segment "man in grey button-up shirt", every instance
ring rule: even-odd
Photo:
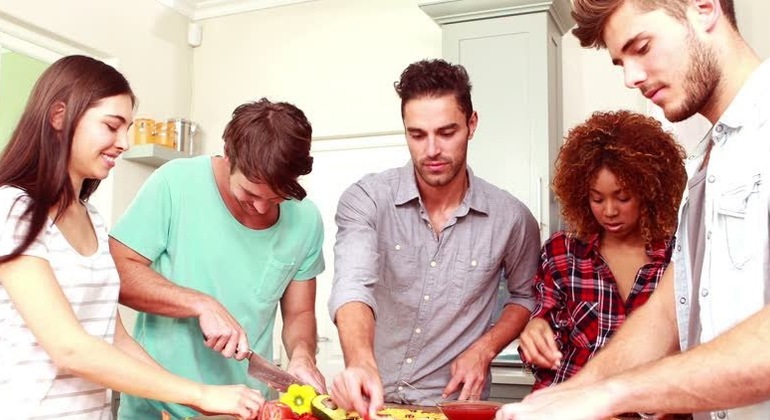
[[[339,406],[373,415],[383,401],[430,405],[441,398],[478,399],[488,398],[491,360],[521,332],[535,303],[530,285],[538,260],[540,245],[538,224],[525,205],[508,193],[474,176],[466,162],[467,147],[479,120],[472,108],[468,76],[463,67],[438,60],[415,62],[404,71],[396,88],[402,101],[402,113],[411,162],[403,167],[364,177],[345,191],[340,200],[336,217],[338,231],[335,252],[335,276],[328,310],[337,324],[347,369],[333,381],[332,396]],[[499,282],[504,278],[511,295],[497,324],[491,326]],[[403,380],[420,389],[416,391],[403,384]]]

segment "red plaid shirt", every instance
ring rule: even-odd
[[[656,243],[646,250],[651,262],[643,266],[638,272],[632,289],[626,301],[621,298],[612,273],[599,252],[599,235],[592,235],[587,244],[563,232],[556,232],[543,246],[540,264],[533,285],[538,301],[531,318],[540,317],[547,321],[554,332],[557,344],[563,356],[560,367],[555,370],[529,365],[535,376],[534,391],[566,380],[578,372],[598,350],[602,348],[620,326],[631,311],[645,303],[657,285],[670,259],[673,241]]]

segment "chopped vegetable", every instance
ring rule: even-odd
[[[311,401],[318,395],[314,388],[309,385],[305,385],[291,384],[287,390],[287,392],[280,396],[279,400],[290,407],[293,412],[298,414],[311,413]]]
[[[283,403],[276,401],[267,401],[262,406],[258,418],[260,420],[294,420],[295,416],[290,407]]]

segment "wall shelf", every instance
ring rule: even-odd
[[[139,145],[132,145],[130,149],[122,154],[122,158],[126,160],[143,164],[154,167],[158,167],[171,160],[179,158],[188,158],[192,156],[184,152],[179,152],[177,150],[155,144],[141,144]]]

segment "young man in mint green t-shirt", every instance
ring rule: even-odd
[[[325,269],[322,252],[323,230],[320,214],[296,179],[311,172],[310,144],[312,129],[301,110],[288,103],[272,103],[265,99],[238,106],[224,132],[225,156],[203,156],[169,162],[151,175],[111,233],[110,247],[121,277],[120,302],[139,311],[134,334],[150,355],[168,370],[190,379],[211,384],[244,384],[266,392],[266,386],[250,377],[244,359],[249,349],[272,360],[272,335],[278,303],[283,317],[283,342],[290,359],[287,370],[325,393],[325,380],[316,367],[315,277]],[[159,418],[163,409],[177,419],[197,414],[192,408],[126,396],[121,399],[119,418],[129,420]]]

